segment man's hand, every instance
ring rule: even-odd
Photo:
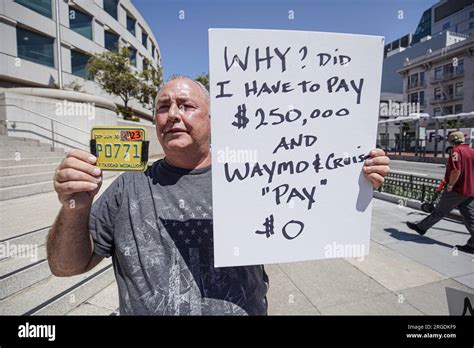
[[[77,149],[70,150],[66,157],[56,169],[54,177],[54,188],[58,195],[59,200],[65,208],[75,208],[77,209],[89,207],[92,203],[93,198],[99,191],[102,181],[102,177],[101,170],[94,165],[96,162],[96,157],[85,151]]]
[[[378,189],[382,185],[384,181],[384,177],[387,176],[390,170],[389,164],[390,160],[382,149],[372,149],[369,154],[370,158],[365,161],[363,169],[366,177],[373,185],[374,189]]]

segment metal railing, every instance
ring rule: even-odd
[[[87,148],[89,147],[89,145],[76,140],[72,138],[66,136],[62,134],[58,134],[55,124],[59,124],[68,128],[73,129],[88,135],[91,133],[86,130],[79,128],[57,120],[35,111],[18,105],[12,104],[0,104],[0,106],[10,107],[14,107],[31,113],[44,119],[47,119],[50,123],[50,129],[47,128],[34,122],[28,121],[5,120],[1,120],[0,122],[4,122],[7,130],[14,131],[17,129],[16,124],[29,124],[39,128],[47,131],[51,133],[51,137],[46,139],[51,139],[53,151],[55,148],[57,143],[68,146],[71,146],[65,143],[58,140],[58,135],[65,139],[66,139]],[[12,125],[12,129],[8,129],[8,124]]]
[[[418,200],[422,202],[433,200],[436,191],[442,180],[438,179],[413,175],[397,173],[390,173],[385,179],[384,184],[377,190],[380,192],[390,193],[401,197]]]

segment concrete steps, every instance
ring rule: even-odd
[[[3,201],[37,194],[52,191],[53,189],[52,179],[57,165],[61,162],[65,155],[64,150],[57,148],[53,149],[50,144],[44,144],[37,140],[18,137],[0,136],[0,201]]]
[[[101,292],[115,281],[111,260],[107,258],[92,270],[84,274],[68,278],[56,277],[50,272],[47,260],[46,249],[46,239],[50,226],[37,230],[33,231],[5,240],[0,241],[0,247],[7,252],[0,258],[0,315],[61,315],[73,311],[84,302]],[[109,308],[109,313],[102,313],[108,315],[115,311]],[[15,254],[22,247],[22,251]]]

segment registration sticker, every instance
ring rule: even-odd
[[[91,151],[97,158],[96,166],[103,170],[114,171],[143,171],[147,168],[148,156],[148,145],[146,129],[141,127],[114,127],[105,126],[103,127],[94,127],[91,131],[91,139],[90,143]]]

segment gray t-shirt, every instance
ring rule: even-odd
[[[171,166],[163,160],[156,162],[143,173],[129,172],[120,175],[94,203],[90,215],[89,226],[95,245],[95,254],[107,257],[111,256],[119,290],[120,314],[126,315],[265,315],[267,311],[266,295],[268,287],[268,278],[262,266],[214,268],[211,178],[211,166],[193,170],[187,170]]]

